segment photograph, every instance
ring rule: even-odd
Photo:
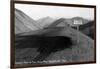
[[[95,51],[96,35],[96,27],[95,10],[95,6],[89,5],[91,6],[80,5],[76,5],[64,4],[45,3],[35,2],[30,3],[24,2],[14,2],[14,5],[12,11],[13,12],[12,17],[13,21],[10,23],[13,23],[13,36],[14,42],[12,47],[15,49],[12,51],[14,54],[13,53],[14,58],[12,57],[14,61],[11,61],[14,63],[15,67],[20,67],[20,66],[24,67],[25,64],[27,66],[30,65],[36,66],[41,65],[41,66],[44,65],[63,64],[73,64],[95,63],[96,61]]]

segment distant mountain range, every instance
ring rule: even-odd
[[[15,34],[23,33],[26,32],[33,31],[45,28],[55,27],[57,24],[57,27],[66,27],[66,25],[69,25],[74,27],[75,26],[77,25],[74,25],[73,20],[76,19],[81,19],[83,22],[83,24],[86,24],[90,21],[81,17],[66,18],[53,19],[53,18],[48,16],[43,18],[41,18],[37,20],[35,20],[33,19],[23,12],[17,9],[15,9]]]

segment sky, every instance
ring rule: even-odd
[[[56,18],[62,18],[60,17],[66,18],[70,18],[78,16],[81,17],[92,20],[94,19],[94,8],[86,8],[72,7],[67,7],[53,6],[40,5],[36,5],[24,4],[15,4],[15,8],[21,10],[22,11],[32,18],[36,20],[40,19],[41,18],[49,16],[49,17]]]

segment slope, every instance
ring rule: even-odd
[[[39,25],[37,25],[36,21],[31,18],[23,12],[17,9],[15,9],[15,34],[22,33],[23,32],[27,32],[32,30],[36,30],[40,28]],[[18,31],[18,29],[19,29],[19,30]]]
[[[51,24],[52,24],[52,22],[56,21],[52,18],[48,16],[47,17],[41,18],[37,20],[37,22],[42,28],[46,27]]]

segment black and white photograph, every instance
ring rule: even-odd
[[[27,4],[15,3],[14,6],[14,35],[15,35],[14,39],[15,57],[15,61],[14,61],[16,65],[33,64],[33,65],[40,64],[62,64],[67,63],[65,64],[76,63],[94,62],[96,61],[95,58],[95,8],[93,7],[85,7],[63,6],[47,5],[31,4]]]

